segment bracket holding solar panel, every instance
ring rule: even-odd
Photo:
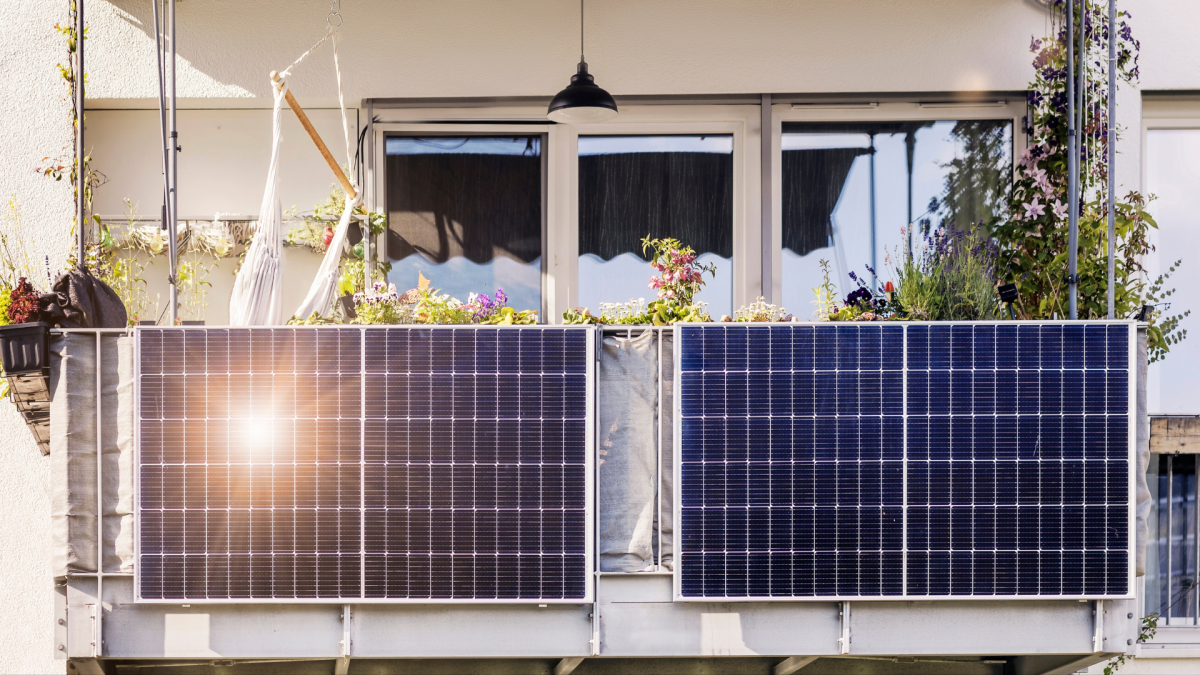
[[[588,603],[594,598],[593,551],[595,332],[588,327],[454,327],[154,328],[137,329],[136,599],[141,602],[514,603]]]
[[[957,599],[1113,599],[1134,597],[1133,514],[1136,325],[1129,322],[882,322],[773,325],[681,325],[676,328],[675,480],[678,485],[675,596],[679,601]]]

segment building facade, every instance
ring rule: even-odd
[[[342,127],[337,76],[328,43],[295,67],[288,84],[340,162],[355,163],[367,206],[388,213],[390,231],[379,245],[392,264],[389,280],[401,289],[416,287],[418,271],[452,294],[503,289],[516,304],[556,320],[566,309],[647,294],[629,261],[641,253],[631,236],[664,221],[693,223],[700,259],[718,268],[702,298],[717,316],[762,297],[805,317],[826,258],[841,289],[867,264],[882,273],[917,221],[942,215],[947,166],[962,153],[964,133],[992,134],[1004,164],[1025,145],[1026,89],[1032,77],[1030,41],[1053,30],[1048,9],[1031,0],[797,2],[592,2],[586,8],[586,57],[597,82],[615,95],[622,112],[611,122],[577,127],[548,123],[544,107],[576,67],[579,7],[563,0],[506,3],[350,1],[341,5],[338,54],[349,129]],[[191,221],[257,219],[271,143],[271,70],[283,70],[326,32],[329,7],[319,0],[289,3],[189,0],[178,3],[179,217]],[[1155,194],[1156,249],[1146,260],[1152,278],[1180,259],[1170,313],[1189,311],[1200,270],[1196,206],[1200,179],[1200,53],[1191,37],[1200,25],[1200,7],[1184,0],[1120,2],[1141,45],[1140,83],[1118,90],[1117,190]],[[5,78],[0,129],[4,192],[17,204],[37,268],[61,269],[71,251],[72,188],[34,170],[71,147],[70,101],[56,65],[69,57],[56,25],[69,22],[67,3],[19,3],[0,32]],[[107,222],[123,223],[131,203],[137,216],[154,221],[162,199],[152,3],[132,0],[96,0],[87,4],[87,147],[105,183],[96,188],[93,212]],[[0,671],[68,672],[55,653],[55,592],[50,573],[50,470],[14,410],[0,415],[6,470],[0,481],[5,620],[0,623]],[[1123,672],[1192,673],[1199,662],[1195,455],[1159,455],[1152,460],[1151,550],[1140,605],[1164,615],[1157,637],[1142,646]],[[284,110],[280,201],[304,213],[329,196],[332,176],[292,115]],[[1200,399],[1190,381],[1200,364],[1200,349],[1188,340],[1149,370],[1148,411],[1151,416],[1200,416]],[[297,306],[320,260],[298,246],[286,251],[285,306]],[[204,320],[224,325],[235,260],[213,262]],[[147,263],[147,312],[160,313],[167,293],[162,258]],[[439,190],[473,181],[493,186],[458,213]],[[818,213],[799,213],[791,185],[832,193]],[[503,228],[471,230],[471,212],[506,213]],[[650,158],[670,154],[676,163],[665,169]]]

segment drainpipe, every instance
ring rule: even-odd
[[[1077,263],[1079,170],[1078,143],[1076,121],[1075,63],[1074,44],[1074,12],[1075,0],[1069,0],[1067,12],[1067,67],[1068,71],[1067,84],[1068,112],[1068,180],[1069,220],[1068,251],[1069,318],[1074,321],[1077,317]]]
[[[77,264],[79,269],[86,269],[86,238],[85,234],[86,218],[86,184],[84,118],[85,114],[84,65],[84,0],[76,0],[77,13],[75,29],[76,55],[75,92],[75,106],[77,115],[75,132],[76,148],[76,189]]]
[[[870,151],[869,162],[870,184],[870,257],[872,270],[877,269],[876,264],[876,242],[877,234],[876,211],[876,149],[874,143],[875,134],[873,132],[870,136]],[[873,273],[872,288],[877,285],[877,279]]]
[[[1108,231],[1107,250],[1108,258],[1107,281],[1107,318],[1111,320],[1115,319],[1115,200],[1116,196],[1115,167],[1116,143],[1116,106],[1117,84],[1116,78],[1117,62],[1116,48],[1117,34],[1115,0],[1109,0],[1109,17],[1108,44],[1109,50],[1108,79],[1108,115],[1107,128],[1108,140],[1107,155]]]
[[[913,249],[913,175],[915,152],[915,131],[908,131],[905,140],[906,148],[907,170],[907,197],[908,249],[910,257]]]
[[[169,325],[176,325],[178,318],[178,192],[177,188],[178,150],[177,107],[176,84],[177,80],[176,65],[176,0],[170,0],[169,5],[170,75],[170,97],[169,102],[170,122],[169,145],[168,149],[170,176],[169,201],[169,225],[168,238],[170,266],[169,273],[170,290]]]

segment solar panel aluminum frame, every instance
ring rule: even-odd
[[[239,604],[333,605],[337,604],[414,605],[574,605],[594,604],[596,596],[596,505],[595,464],[597,431],[595,422],[598,333],[592,326],[570,327],[540,324],[531,326],[433,325],[409,325],[352,327],[348,325],[291,327],[290,330],[335,330],[358,329],[364,334],[374,328],[404,328],[436,330],[576,330],[584,332],[586,340],[585,347],[585,435],[584,555],[585,596],[577,598],[509,598],[487,599],[453,598],[377,598],[356,596],[289,598],[142,598],[141,590],[141,492],[141,330],[190,330],[186,327],[154,326],[134,327],[131,332],[134,339],[134,371],[133,376],[135,411],[133,438],[135,447],[133,467],[134,483],[134,561],[133,586],[135,603],[148,605]],[[201,330],[246,330],[245,326],[206,326]],[[362,339],[361,372],[366,373],[366,340]],[[365,527],[360,532],[360,554],[365,555]],[[285,326],[262,326],[266,329],[290,329]],[[365,442],[360,442],[360,452],[365,453]],[[365,566],[359,566],[364,578],[365,587]],[[365,376],[361,396],[365,399]]]
[[[1146,324],[1125,320],[1088,320],[1087,325],[1123,325],[1128,327],[1127,349],[1128,392],[1127,513],[1128,522],[1127,535],[1127,582],[1125,594],[1060,595],[969,595],[909,595],[907,591],[908,532],[907,523],[909,508],[907,497],[908,428],[907,389],[908,380],[907,327],[912,326],[955,325],[1014,325],[1013,321],[889,321],[888,326],[901,326],[905,328],[903,377],[905,403],[903,415],[905,420],[904,465],[905,486],[903,507],[904,521],[904,592],[899,595],[857,596],[845,595],[781,596],[685,596],[682,592],[682,572],[684,565],[682,546],[684,537],[682,513],[683,492],[682,487],[682,334],[685,324],[675,324],[674,357],[675,364],[673,426],[673,484],[676,497],[672,506],[675,529],[673,541],[675,567],[673,574],[673,598],[675,602],[756,602],[911,601],[1016,600],[1113,600],[1136,599],[1136,487],[1137,453],[1136,433],[1137,411],[1138,328]],[[1016,325],[1073,325],[1081,322],[1053,320],[1049,321],[1020,321]]]

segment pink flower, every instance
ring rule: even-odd
[[[1056,220],[1061,220],[1067,218],[1067,205],[1056,199],[1052,206],[1053,213]]]
[[[1038,203],[1038,195],[1035,195],[1033,199],[1030,203],[1025,203],[1022,205],[1025,210],[1024,217],[1025,220],[1030,220],[1045,214],[1045,206]]]
[[[1030,173],[1030,175],[1036,185],[1046,192],[1050,187],[1046,171],[1040,168],[1035,168]]]

